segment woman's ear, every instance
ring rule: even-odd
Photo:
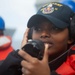
[[[69,39],[68,42],[68,44],[72,44],[74,41],[75,40]]]

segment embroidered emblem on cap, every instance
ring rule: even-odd
[[[53,12],[54,10],[54,8],[52,4],[49,4],[49,5],[41,9],[43,14],[49,14]]]

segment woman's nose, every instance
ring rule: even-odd
[[[48,32],[44,31],[43,31],[40,36],[40,38],[49,38],[50,36],[50,34]]]

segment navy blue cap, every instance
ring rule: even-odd
[[[42,20],[42,18],[46,18],[47,19],[55,25],[56,27],[61,28],[65,28],[69,26],[70,26],[70,21],[71,23],[70,18],[72,18],[74,14],[74,13],[70,7],[61,3],[57,2],[53,2],[46,4],[39,9],[37,13],[30,18],[27,25],[28,27],[29,28],[30,28],[37,24],[39,20]]]

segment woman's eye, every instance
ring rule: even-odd
[[[36,31],[41,31],[41,28],[37,27],[33,29]]]
[[[56,31],[60,29],[56,27],[55,27],[51,27],[51,29],[49,30]]]
[[[53,27],[53,30],[57,30],[55,31],[61,30],[59,28],[55,27]]]
[[[55,33],[60,32],[63,30],[63,29],[55,27],[52,27],[51,30],[51,32]]]

